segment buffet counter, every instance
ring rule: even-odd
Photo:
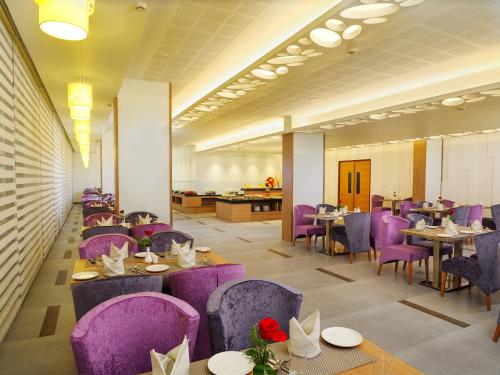
[[[277,197],[281,198],[282,194],[282,189],[281,187],[271,188],[264,188],[266,187],[261,188],[257,187],[253,188],[245,187],[246,188],[241,188],[245,196],[256,196],[273,197]]]
[[[216,202],[216,217],[232,222],[262,221],[265,220],[277,220],[282,218],[282,201],[281,196],[277,197],[247,196],[232,196],[230,197],[217,197]]]
[[[172,193],[172,206],[174,210],[184,213],[199,213],[216,212],[216,199],[221,195],[187,195],[180,193]]]

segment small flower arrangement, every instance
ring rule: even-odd
[[[338,203],[336,207],[336,210],[340,211],[342,207],[341,205],[341,201],[339,198]]]
[[[150,247],[151,247],[152,242],[151,237],[154,233],[154,231],[152,230],[146,230],[145,232],[145,236],[141,238],[137,239],[138,240],[138,244],[141,249],[146,249]]]
[[[269,342],[282,342],[287,340],[288,338],[287,334],[282,330],[281,330],[278,322],[272,318],[266,317],[260,321],[258,325],[253,326],[250,332],[250,338],[252,343],[252,347],[244,352],[254,363],[253,375],[276,375],[276,370],[271,366],[270,361],[275,361],[275,354],[268,348]]]
[[[265,182],[265,186],[268,188],[274,188],[275,184],[275,179],[271,176],[267,178]]]

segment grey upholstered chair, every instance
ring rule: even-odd
[[[424,239],[420,237],[414,236],[406,236],[406,243],[408,244],[420,246],[430,249],[431,251],[430,255],[432,256],[433,245],[433,241]],[[408,214],[406,218],[410,221],[410,229],[415,229],[417,222],[423,219],[427,225],[433,225],[433,220],[431,217],[420,214],[412,213]],[[451,258],[453,253],[453,244],[441,242],[441,246],[440,255],[448,255],[448,258]]]
[[[161,293],[163,280],[162,275],[140,275],[136,276],[131,276],[115,277],[104,280],[97,280],[71,285],[76,319],[77,321],[88,311],[105,301],[117,296],[142,292],[156,292]]]
[[[83,216],[84,218],[91,215],[102,213],[109,213],[114,214],[114,210],[112,208],[106,207],[86,207],[88,208],[83,208]]]
[[[371,261],[370,230],[370,213],[354,213],[344,216],[345,234],[333,232],[332,239],[335,242],[340,242],[349,253],[351,264],[353,261],[353,255],[362,252],[367,252],[369,261]]]
[[[154,233],[151,237],[152,244],[150,249],[154,252],[163,252],[170,249],[171,244],[173,239],[178,243],[184,243],[188,241],[191,241],[190,247],[193,248],[194,246],[194,239],[189,235],[180,231],[172,230],[167,231],[163,231]]]
[[[98,226],[90,227],[82,231],[82,236],[83,240],[85,240],[93,236],[104,234],[116,234],[114,233],[120,234],[129,235],[129,229],[123,226],[119,225],[114,225],[110,226]]]
[[[281,327],[288,335],[289,331],[289,320],[293,317],[298,318],[303,297],[300,292],[290,287],[273,281],[255,278],[236,280],[227,282],[218,287],[210,296],[207,303],[207,311],[211,332],[212,350],[214,354],[224,351],[239,351],[251,346],[249,335],[250,330],[253,325],[258,324],[260,320],[266,317],[270,317],[278,321]]]
[[[466,226],[468,225],[469,211],[469,206],[461,206],[453,208],[453,214],[451,215],[455,223],[461,226]]]
[[[494,223],[497,230],[500,230],[500,204],[496,204],[491,206],[491,212]]]
[[[500,336],[500,312],[498,317],[496,329],[494,334],[493,339],[494,342],[498,342],[498,340]]]
[[[138,225],[139,217],[140,216],[144,218],[148,215],[151,217],[151,221],[152,223],[157,221],[158,217],[156,214],[150,212],[144,211],[135,211],[137,212],[132,212],[125,215],[124,217],[124,221],[131,224],[133,226]]]
[[[456,257],[443,261],[442,265],[441,296],[444,296],[444,289],[448,273],[470,281],[469,285],[474,284],[485,293],[487,310],[491,310],[491,300],[490,295],[496,291],[500,290],[500,230],[474,236],[474,240],[477,252],[477,256],[470,257],[462,256]]]

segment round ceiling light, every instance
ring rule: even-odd
[[[270,79],[275,79],[278,77],[277,74],[271,71],[263,69],[254,69],[250,72],[255,76],[263,79],[272,80]]]
[[[343,21],[335,19],[330,19],[325,22],[326,27],[331,30],[338,32],[342,32],[346,27],[345,23]]]
[[[255,86],[256,85],[251,83],[248,83],[244,84],[235,84],[228,86],[229,89],[236,90],[251,88],[254,88]]]
[[[223,91],[219,92],[218,91],[217,95],[226,98],[234,99],[238,98],[238,95],[234,93],[230,92],[226,92]]]
[[[289,54],[296,55],[300,54],[302,52],[302,48],[300,46],[296,45],[289,45],[286,50]]]
[[[335,32],[329,29],[321,28],[315,28],[310,33],[310,37],[313,42],[320,46],[327,48],[334,48],[340,45],[342,41],[341,37]]]
[[[306,56],[312,54],[310,53],[314,53],[315,50],[313,49],[307,49],[303,51],[302,51],[301,55],[302,55]]]
[[[418,5],[423,3],[425,1],[423,0],[406,0],[398,4],[402,7],[408,7]]]
[[[315,52],[311,53],[308,55],[306,56],[309,57],[317,57],[323,55],[323,52]]]
[[[236,94],[240,96],[243,96],[247,94],[247,92],[243,90],[240,90],[236,91]]]
[[[263,64],[259,66],[259,68],[267,70],[274,70],[274,66],[269,64]]]
[[[347,29],[346,28],[342,34],[343,39],[347,40],[351,40],[356,38],[361,33],[362,29],[363,28],[359,25],[351,25]]]
[[[211,108],[204,106],[196,106],[195,109],[203,112],[212,112],[213,110]]]
[[[319,127],[322,129],[328,130],[336,128],[335,127],[335,125],[329,124],[325,125],[320,125]]]
[[[464,99],[457,97],[453,97],[455,98],[449,98],[445,99],[441,102],[442,104],[442,105],[451,107],[454,106],[458,106],[464,103],[465,101]]]
[[[394,114],[390,114],[386,117],[392,118],[395,118],[401,116],[401,114],[399,113],[392,113]]]
[[[313,42],[308,38],[306,37],[303,37],[299,39],[299,43],[303,45],[309,45]]]
[[[387,118],[387,115],[381,114],[371,114],[373,115],[369,115],[369,118],[373,120],[382,120]]]
[[[500,89],[492,89],[494,90],[489,90],[480,92],[480,94],[485,95],[500,95]]]
[[[240,83],[249,83],[250,81],[249,79],[245,78],[239,78],[238,81]]]
[[[309,57],[298,55],[287,55],[289,56],[284,56],[272,58],[267,61],[268,63],[278,65],[286,64],[290,63],[301,62],[305,61]]]
[[[341,12],[341,16],[345,18],[352,19],[361,19],[383,17],[394,13],[399,10],[399,6],[395,4],[391,3],[376,3],[370,4],[361,5],[353,7],[346,9]]]
[[[300,62],[296,63],[291,63],[286,65],[292,67],[301,66],[305,64],[301,62]]]
[[[79,120],[86,121],[90,120],[91,116],[91,111],[90,107],[80,106],[72,106],[74,107],[70,107],[70,118],[74,120]]]
[[[384,17],[378,17],[376,18],[371,18],[365,19],[364,18],[363,23],[371,25],[376,24],[378,24],[385,23],[388,19]]]
[[[276,69],[276,73],[279,75],[284,75],[288,73],[289,69],[285,66],[281,66]]]
[[[479,96],[477,97],[476,97],[466,100],[467,103],[472,103],[481,101],[487,98],[484,96]]]

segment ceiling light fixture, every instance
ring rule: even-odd
[[[391,3],[376,3],[370,4],[356,6],[346,9],[341,12],[341,16],[348,19],[363,19],[383,17],[394,13],[399,10],[399,6],[395,4]]]
[[[465,100],[459,97],[451,97],[453,98],[448,98],[443,100],[442,103],[442,105],[450,107],[457,106],[458,106],[464,103],[465,101]]]
[[[310,37],[313,42],[320,46],[327,48],[334,48],[338,46],[342,43],[342,39],[336,32],[329,29],[323,28],[315,28],[310,33]]]
[[[362,30],[362,27],[359,25],[355,24],[350,26],[346,29],[344,31],[342,34],[342,38],[346,40],[350,40],[354,39],[358,36],[359,36]]]

